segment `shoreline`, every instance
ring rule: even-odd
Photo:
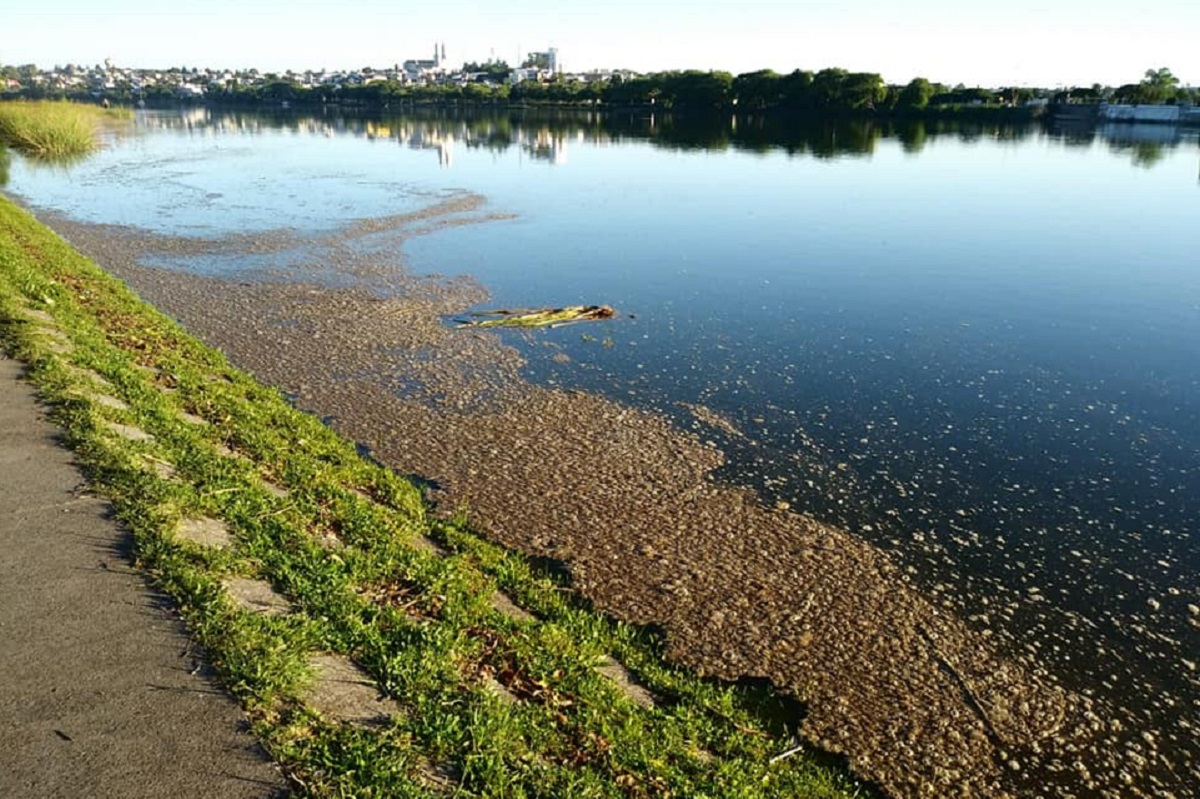
[[[1082,731],[1087,702],[1057,692],[1038,678],[996,658],[978,635],[941,616],[881,554],[848,534],[801,517],[764,508],[749,493],[718,485],[708,479],[721,454],[648,415],[593,397],[533,389],[511,392],[519,359],[496,341],[468,347],[442,328],[430,308],[454,307],[454,300],[394,266],[374,273],[374,278],[394,280],[411,295],[427,290],[424,312],[346,291],[276,284],[243,286],[138,267],[127,246],[88,233],[87,226],[61,223],[69,237],[122,264],[114,271],[212,342],[267,381],[295,393],[302,408],[334,418],[334,427],[369,445],[388,465],[450,487],[443,500],[448,508],[468,501],[478,521],[500,540],[532,555],[568,561],[579,587],[600,606],[634,622],[665,626],[673,655],[705,672],[725,677],[764,676],[812,705],[806,732],[832,751],[846,751],[863,774],[882,772],[881,781],[902,796],[927,784],[972,785],[982,795],[1005,795],[1002,785],[1048,777],[1036,763],[1053,764],[1056,746],[1073,746],[1095,734]],[[362,347],[364,331],[337,325],[339,316],[391,339],[388,354],[438,345],[458,358],[484,358],[499,374],[468,379],[432,368],[427,352],[370,385],[310,381],[286,385],[309,364],[323,364],[351,353],[355,370],[378,368],[378,354]],[[577,440],[611,441],[625,460],[598,451],[578,462],[578,473],[597,477],[599,484],[570,486],[538,483],[536,468],[565,463],[562,453],[537,447],[546,432],[528,421],[552,418],[576,427]],[[879,754],[908,749],[925,765],[911,775],[890,773]],[[226,318],[202,318],[202,297],[218,290],[237,301]],[[969,733],[955,750],[939,739],[948,720]],[[804,684],[797,664],[825,667],[824,683]],[[619,537],[597,543],[589,533],[612,525],[622,517]],[[532,501],[547,517],[532,525],[518,521]],[[458,407],[436,407],[448,387],[459,394]],[[405,437],[377,440],[389,424],[409,430]],[[484,416],[469,411],[481,397],[498,404]],[[272,308],[303,308],[296,318],[272,317]],[[574,499],[613,495],[603,508]],[[946,762],[964,767],[965,773],[937,775]],[[309,335],[280,340],[278,331],[298,328]],[[510,490],[514,473],[531,487],[525,491]],[[503,485],[490,488],[486,474],[507,475]],[[1119,780],[1116,764],[1092,770]],[[307,349],[270,359],[279,346]],[[637,523],[615,514],[640,507]],[[648,449],[678,457],[657,461],[645,455]],[[635,484],[654,488],[649,498],[627,488]],[[869,674],[880,662],[892,671],[883,677]],[[809,587],[807,603],[797,599],[797,584]],[[675,534],[645,529],[647,518]],[[425,369],[415,383],[403,367]],[[895,685],[905,685],[909,696],[894,698]],[[879,622],[875,629],[856,630],[866,619]],[[239,334],[239,317],[256,323]],[[679,542],[679,526],[696,538]],[[131,248],[143,256],[153,249],[142,244]],[[813,607],[832,618],[811,619]],[[419,398],[399,402],[397,390]],[[845,686],[857,678],[874,687]],[[749,653],[736,647],[753,638]],[[398,330],[397,318],[416,329]],[[865,715],[847,723],[846,712]],[[983,707],[1002,709],[995,719]],[[878,643],[880,629],[893,637]],[[549,496],[557,507],[540,508]],[[556,538],[545,530],[567,530]]]
[[[663,662],[659,636],[598,615],[551,573],[455,524],[432,519],[415,485],[358,452],[353,443],[236,369],[6,199],[0,202],[0,342],[22,361],[89,477],[89,490],[108,498],[133,539],[131,556],[146,578],[170,596],[207,661],[247,714],[255,733],[294,784],[314,795],[430,796],[458,790],[490,795],[523,789],[549,796],[651,794],[858,796],[872,791],[826,754],[795,745],[793,723],[779,698],[758,686],[717,683]]]

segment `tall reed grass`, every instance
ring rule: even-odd
[[[24,154],[45,158],[67,158],[91,153],[98,145],[98,132],[101,124],[110,114],[102,108],[67,102],[25,101],[0,102],[0,144],[6,145]]]

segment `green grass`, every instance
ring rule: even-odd
[[[772,764],[770,760],[794,746],[796,720],[787,700],[767,690],[704,679],[665,660],[659,636],[596,613],[557,577],[457,524],[432,519],[417,488],[391,471],[360,457],[353,445],[228,364],[13,204],[0,197],[0,345],[24,362],[96,491],[109,498],[132,539],[138,566],[172,598],[224,684],[243,706],[259,739],[304,796],[659,797],[842,797],[868,794],[837,762],[807,749]],[[310,654],[325,651],[351,656],[405,711],[384,727],[357,727],[323,717],[304,700]],[[219,581],[234,574],[267,579],[297,610],[285,617],[263,617],[239,608],[224,592]],[[179,519],[202,516],[224,520],[236,543],[226,550],[203,549],[173,536]],[[616,657],[663,701],[651,709],[622,695],[593,667],[604,654]],[[84,390],[88,379],[81,369],[101,375],[129,408],[104,407]],[[498,587],[535,615],[535,621],[517,621],[493,609],[487,599]],[[105,420],[135,425],[155,436],[135,444],[107,433]],[[496,673],[523,701],[510,705],[489,692],[481,676]],[[42,331],[29,312],[48,313],[71,343],[67,350]],[[455,777],[449,789],[422,778],[433,766]],[[445,558],[413,545],[420,535],[433,539],[448,553]],[[318,545],[321,532],[335,532],[346,545],[333,551]],[[178,471],[175,481],[155,475],[148,463],[167,462]],[[204,417],[209,425],[186,424],[181,411]],[[269,492],[267,480],[287,488],[286,498]]]
[[[24,154],[41,158],[59,159],[75,157],[88,154],[98,147],[98,133],[102,124],[128,116],[128,111],[112,111],[93,106],[67,102],[33,101],[0,102],[0,144],[6,145]]]

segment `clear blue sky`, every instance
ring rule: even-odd
[[[97,64],[109,57],[122,66],[256,67],[265,71],[382,66],[431,55],[434,41],[445,42],[451,64],[494,56],[513,62],[522,53],[555,45],[567,70],[622,67],[645,71],[681,68],[714,68],[738,72],[764,68],[786,71],[836,66],[882,73],[889,82],[904,82],[918,75],[942,82],[993,85],[1119,84],[1138,81],[1147,68],[1167,66],[1187,84],[1200,85],[1200,0],[1009,2],[962,0],[811,2],[804,0],[493,0],[485,3],[466,0],[351,0],[341,3],[306,0],[37,0],[9,4],[0,17],[0,63]]]

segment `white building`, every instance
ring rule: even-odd
[[[528,80],[538,80],[541,74],[541,70],[536,67],[513,69],[510,74],[509,79],[512,85],[516,85]]]
[[[411,59],[404,62],[403,70],[409,81],[418,82],[442,75],[446,72],[447,68],[446,48],[444,43],[435,43],[433,56],[432,60]]]

